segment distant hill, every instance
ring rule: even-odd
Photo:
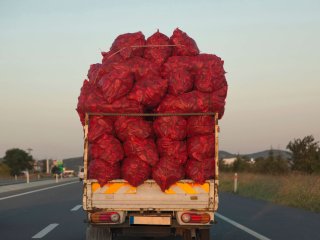
[[[265,150],[263,151],[254,153],[246,154],[240,154],[242,156],[246,156],[250,158],[254,158],[255,159],[260,157],[267,158],[269,155],[270,150]],[[275,157],[276,156],[280,155],[285,159],[290,159],[291,157],[291,153],[287,151],[282,150],[278,150],[274,149],[273,152]],[[235,157],[239,154],[236,154],[230,153],[222,150],[220,151],[219,152],[219,159],[226,158],[230,158]]]
[[[78,172],[79,168],[79,166],[83,166],[83,157],[76,157],[72,158],[64,159],[63,162],[65,168],[68,169],[75,170],[73,171]],[[269,155],[269,151],[271,150],[265,150],[263,151],[254,153],[246,154],[240,154],[242,156],[246,156],[250,158],[254,158],[255,159],[260,157],[267,158]],[[290,159],[291,157],[291,153],[287,151],[281,150],[275,150],[274,148],[273,153],[274,151],[274,156],[276,156],[280,154],[284,159]],[[219,159],[228,158],[232,158],[237,156],[238,154],[230,153],[226,151],[221,150],[220,152],[219,150]]]

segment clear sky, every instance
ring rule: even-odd
[[[122,33],[141,31],[148,37],[158,29],[169,36],[175,28],[179,27],[195,39],[201,51],[216,54],[224,59],[229,87],[225,116],[221,121],[220,148],[233,153],[249,153],[267,149],[271,147],[284,149],[290,140],[312,134],[320,141],[320,1],[300,0],[241,0],[228,1],[218,0],[165,0],[161,1],[143,0],[91,1],[73,0],[28,0],[0,0],[0,157],[4,155],[6,150],[15,147],[24,149],[32,148],[35,159],[50,158],[59,159],[82,155],[83,143],[82,129],[75,110],[80,89],[90,64],[101,61],[100,51],[109,49],[115,37]]]

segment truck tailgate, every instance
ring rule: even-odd
[[[199,210],[215,210],[217,207],[217,188],[218,182],[213,180],[207,180],[203,185],[197,184],[190,180],[186,180],[180,181],[170,187],[166,192],[162,192],[159,186],[152,179],[137,187],[133,187],[123,180],[114,180],[102,187],[94,180],[87,180],[84,184],[83,206],[85,210],[102,209],[127,210],[128,211],[151,210],[174,211],[190,209]]]

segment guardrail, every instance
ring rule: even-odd
[[[0,186],[10,185],[15,184],[24,183],[39,181],[45,180],[56,179],[56,176],[52,174],[46,175],[48,174],[29,174],[29,177],[26,175],[7,177],[1,177],[0,175]]]

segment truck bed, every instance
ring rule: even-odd
[[[202,185],[194,183],[192,180],[182,180],[173,185],[163,193],[154,180],[148,180],[138,187],[133,187],[123,180],[114,180],[102,187],[99,184],[96,180],[85,180],[84,185],[83,205],[84,209],[90,211],[90,210],[99,209],[134,211],[172,211],[195,210],[215,211],[218,206],[218,196],[217,194],[218,180],[208,180]]]

